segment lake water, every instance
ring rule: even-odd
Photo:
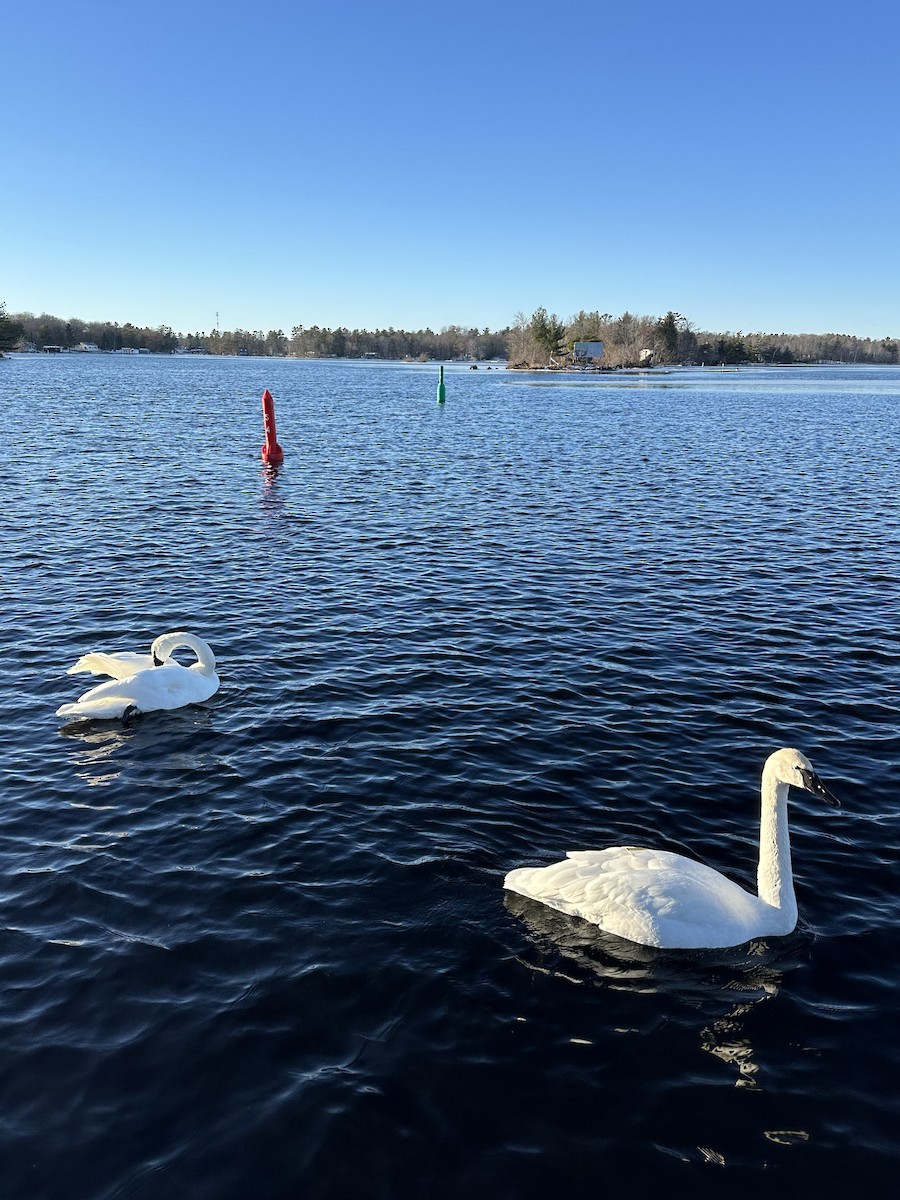
[[[0,889],[0,1154],[3,1200],[519,1199],[628,1185],[632,1194],[818,1196],[894,1189],[900,1157],[900,585],[900,370],[855,367],[570,377],[447,368],[447,405],[436,405],[437,367],[330,361],[22,355],[0,364],[3,654],[0,664]],[[557,860],[566,849],[624,842],[682,850],[754,886],[760,768],[780,745],[800,746],[844,805],[837,811],[793,792],[791,826],[800,921],[795,934],[716,953],[641,950],[503,892],[508,868]],[[217,652],[222,688],[207,705],[120,722],[62,725],[53,712],[91,684],[64,671],[88,649],[142,649],[169,628],[199,633]],[[260,395],[273,391],[285,466],[263,468]]]

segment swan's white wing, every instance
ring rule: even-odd
[[[520,868],[507,874],[504,887],[570,915],[583,918],[616,935],[644,945],[677,948],[737,945],[755,935],[761,902],[717,872],[700,863],[669,852],[630,847],[614,847],[602,851],[572,851],[564,861],[541,868]]]
[[[70,674],[87,673],[95,675],[105,675],[118,680],[129,679],[139,671],[153,667],[152,655],[132,652],[109,653],[105,652],[92,652],[83,656],[66,672]]]
[[[86,692],[75,702],[64,704],[57,709],[56,715],[64,717],[76,717],[88,719],[105,719],[122,717],[128,707],[134,703],[132,699],[132,678],[116,679],[98,685]]]

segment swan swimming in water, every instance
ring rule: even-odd
[[[93,652],[81,657],[66,673],[88,672],[95,675],[109,675],[111,679],[90,689],[75,702],[62,705],[57,711],[57,716],[88,719],[126,718],[137,713],[173,709],[209,699],[219,687],[215,658],[207,643],[195,635],[178,631],[161,635],[154,640],[148,655],[131,652]],[[197,662],[185,668],[170,656],[179,648],[187,648],[197,655]]]
[[[833,804],[840,803],[823,785],[805,755],[788,747],[770,755],[762,773],[758,895],[753,895],[714,869],[675,853],[630,847],[568,852],[566,860],[545,867],[512,869],[505,877],[504,888],[567,914],[580,917],[619,937],[647,946],[666,948],[721,948],[737,946],[753,938],[788,934],[796,927],[798,913],[793,884],[787,816],[789,786],[800,788]]]

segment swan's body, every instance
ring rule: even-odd
[[[793,884],[787,817],[788,787],[795,786],[836,803],[801,752],[785,748],[769,756],[762,775],[758,896],[750,893],[710,867],[671,852],[628,847],[568,852],[566,860],[541,868],[518,868],[508,873],[503,884],[507,889],[598,925],[601,929],[642,945],[669,948],[717,948],[735,946],[756,937],[788,934],[797,923],[797,907]]]
[[[58,716],[86,719],[120,718],[135,713],[173,709],[209,699],[219,687],[215,658],[206,642],[190,633],[174,632],[162,635],[152,643],[150,655],[127,652],[93,652],[81,657],[67,673],[86,672],[97,675],[110,675],[111,679],[90,689],[77,702],[62,705],[57,711]],[[187,648],[197,655],[197,662],[185,668],[170,656],[179,648]]]

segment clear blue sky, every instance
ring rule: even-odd
[[[45,0],[37,7],[16,1],[3,16],[0,297],[10,309],[200,331],[215,327],[290,331],[293,325],[420,328],[459,324],[497,329],[541,305],[565,319],[580,309],[658,315],[674,308],[703,329],[900,335],[900,156],[897,149],[899,16],[895,0],[844,3],[767,0],[751,5],[697,0],[560,4],[482,0],[449,4],[324,0],[158,0],[152,5],[121,4],[121,0]]]

